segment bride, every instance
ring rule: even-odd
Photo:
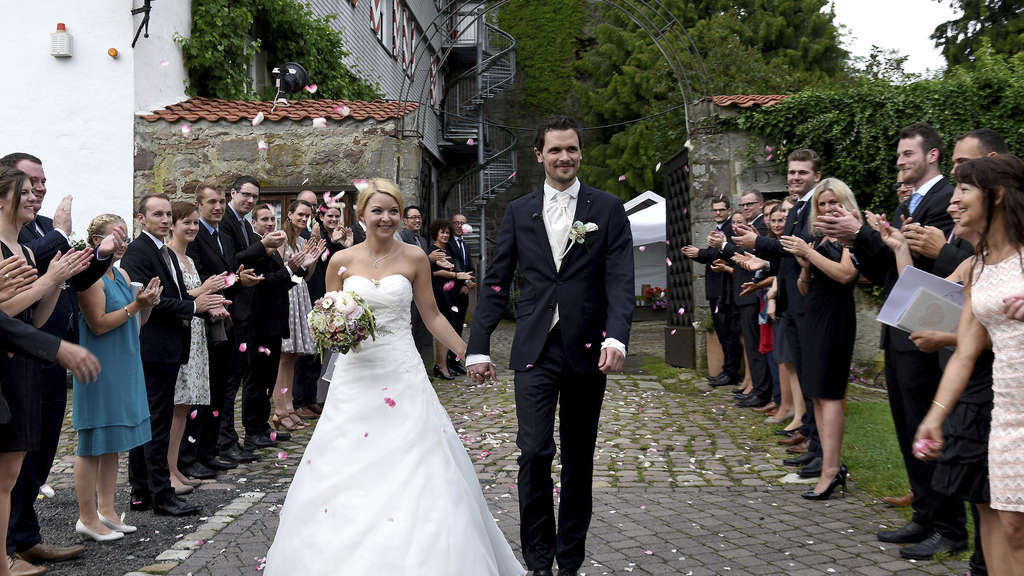
[[[281,512],[278,530],[266,560],[266,575],[328,574],[388,576],[521,575],[525,573],[487,508],[471,461],[427,377],[410,330],[410,300],[414,300],[427,327],[442,344],[463,356],[467,347],[436,308],[427,256],[420,247],[395,240],[403,208],[399,189],[387,179],[375,179],[359,194],[355,212],[366,225],[367,241],[332,256],[326,275],[328,290],[351,290],[364,298],[375,314],[379,333],[376,341],[364,341],[357,350],[337,356],[325,408],[297,469]]]

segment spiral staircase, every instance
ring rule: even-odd
[[[511,86],[515,78],[516,60],[516,40],[485,18],[473,4],[467,4],[448,21],[453,24],[447,38],[448,46],[471,67],[448,83],[445,95],[443,135],[450,150],[463,152],[468,157],[475,155],[475,166],[457,178],[447,193],[448,204],[464,214],[475,230],[464,236],[464,240],[476,254],[486,259],[482,238],[485,227],[484,210],[487,202],[505,190],[512,184],[516,171],[516,151],[517,137],[515,132],[488,122],[485,113],[485,103]],[[483,274],[485,266],[483,261],[479,273]]]

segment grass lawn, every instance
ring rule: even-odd
[[[897,441],[888,401],[850,401],[847,405],[843,452],[843,459],[850,470],[853,479],[859,488],[879,498],[889,495],[901,495],[910,489]]]

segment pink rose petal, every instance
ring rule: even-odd
[[[338,114],[343,117],[347,117],[351,113],[351,109],[346,105],[341,105],[334,108],[333,112]]]
[[[338,271],[337,274],[339,277],[341,276],[347,271],[347,267],[343,266],[340,266]]]
[[[682,307],[680,307],[677,311],[678,314],[680,315],[684,315],[685,313],[685,309]]]
[[[241,352],[243,353],[247,351],[247,343],[244,342],[239,345],[239,352]]]
[[[471,146],[474,145],[475,145],[475,141],[473,138],[469,138],[468,140],[467,138],[466,144]]]
[[[648,549],[643,552],[647,555],[653,555],[653,551]]]
[[[494,292],[499,293],[500,293],[501,289],[501,287],[497,285],[492,285],[491,288]]]
[[[238,281],[238,277],[233,273],[229,273],[225,278],[225,287],[230,287]]]
[[[316,84],[313,84],[305,86],[305,90],[309,93],[314,95],[317,91],[317,86]]]
[[[283,451],[281,451],[277,453],[277,458],[280,460],[284,460],[288,458],[288,454]]]
[[[268,145],[263,139],[259,139],[257,144],[258,150],[268,150],[269,146]]]
[[[443,285],[443,291],[447,292],[453,289],[455,284],[454,280],[450,280]]]
[[[198,412],[198,411],[194,409],[190,413],[190,419],[194,420],[195,419],[197,418]]]
[[[592,347],[592,343],[586,343],[585,346],[586,349],[590,349]]]
[[[672,262],[670,258],[666,257],[666,262],[667,266],[672,266]]]
[[[638,250],[641,252],[645,252],[646,250],[646,246],[642,246],[644,245],[640,246],[639,245]]]
[[[388,397],[387,396],[384,400],[386,404],[390,407],[395,407],[396,403],[392,398]]]
[[[317,117],[312,119],[312,126],[315,128],[327,128],[327,122],[326,118],[321,117]]]
[[[534,367],[534,365],[532,364],[527,364],[526,367],[526,369],[530,369]]]
[[[454,312],[458,312],[459,310],[457,306],[452,306],[451,309]]]
[[[161,67],[165,67],[169,65],[169,63],[167,60],[163,59],[162,58],[159,62],[159,63]]]
[[[623,174],[618,177],[618,181],[621,182],[627,181],[626,180],[626,176],[627,175]]]
[[[289,388],[286,387],[281,389],[281,394],[286,394]]]
[[[675,335],[677,331],[676,329],[672,329],[670,332],[670,335]]]
[[[364,433],[364,438],[367,438],[368,437],[368,433]]]
[[[369,179],[356,179],[352,181],[354,186],[360,192],[370,186]]]
[[[181,132],[183,136],[189,136],[191,133],[192,129],[190,125],[188,124],[183,124],[181,127]]]
[[[212,414],[215,418],[218,417],[219,417],[219,411],[213,409]]]
[[[271,441],[275,441],[276,443],[277,437],[277,432],[275,431],[271,431],[269,436],[270,436]]]
[[[607,337],[607,333],[606,331],[602,331],[602,337]]]
[[[517,171],[513,171],[509,178],[511,179],[516,177]]]
[[[264,113],[261,110],[251,121],[251,125],[254,127],[258,126],[264,121],[265,117]]]

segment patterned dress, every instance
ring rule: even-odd
[[[205,320],[195,315],[191,320],[191,342],[188,362],[179,369],[175,390],[174,399],[174,405],[210,405],[209,360],[205,330]],[[178,261],[182,271],[186,290],[192,290],[199,287],[202,283],[191,258],[186,256],[187,263]]]
[[[308,315],[312,309],[312,305],[306,281],[302,279],[290,289],[288,294],[289,304],[289,337],[282,340],[281,352],[308,355],[312,354],[316,351],[315,344],[308,322]],[[284,254],[283,259],[286,261],[296,253],[304,249],[306,241],[303,237],[296,237],[296,249],[292,249],[286,242],[284,246]]]
[[[975,267],[971,293],[973,313],[989,332],[995,358],[993,366],[993,401],[992,418],[988,449],[991,501],[992,509],[1024,512],[1024,322],[1007,318],[1003,312],[1004,298],[1021,295],[1024,284],[1024,250],[996,264],[981,265],[980,261]]]

